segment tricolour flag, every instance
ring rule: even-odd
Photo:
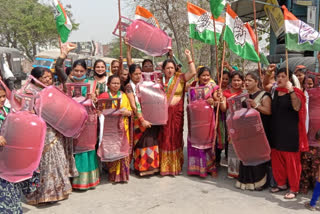
[[[296,50],[298,51],[303,50],[320,51],[320,37],[319,32],[318,32],[310,26],[297,18],[290,12],[288,10],[285,6],[282,6],[283,12],[284,12],[285,26],[285,32],[286,48],[289,50]]]
[[[244,59],[256,62],[260,61],[259,57],[255,49],[256,39],[254,32],[248,23],[244,24],[238,16],[231,8],[229,4],[227,4],[226,15],[226,25],[223,38],[227,43],[230,50]]]
[[[135,15],[135,19],[140,19],[145,21],[159,28],[160,28],[158,21],[150,11],[143,7],[139,6],[136,7]]]
[[[210,5],[211,11],[214,17],[217,18],[219,17],[224,8],[226,4],[226,0],[210,0]]]
[[[213,17],[210,13],[203,9],[197,6],[190,3],[188,3],[187,8],[188,8],[188,12],[189,28],[190,32],[189,37],[193,39],[199,40],[205,43],[214,45],[215,43],[214,28],[213,21]],[[218,41],[217,44],[219,43],[219,39],[222,32],[225,20],[221,17],[217,18],[219,19],[215,19],[216,31],[216,36]]]
[[[52,0],[53,5],[54,9],[55,9],[54,14],[55,17],[57,30],[62,42],[65,43],[68,39],[70,33],[72,29],[72,24],[65,11],[61,3],[57,0]]]

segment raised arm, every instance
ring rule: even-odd
[[[127,47],[127,54],[126,52],[127,56],[127,63],[128,67],[132,64],[133,64],[131,52],[132,50],[132,46],[129,45],[126,39],[124,41]]]
[[[273,84],[274,78],[276,67],[276,65],[274,64],[270,64],[267,68],[267,70],[265,76],[263,80],[263,89],[268,92],[270,92],[272,88]]]
[[[61,83],[65,83],[66,82],[68,77],[66,73],[64,71],[63,65],[64,61],[67,57],[68,53],[76,48],[76,44],[70,43],[64,43],[66,44],[61,44],[60,49],[60,55],[56,61],[55,70],[56,73]]]
[[[193,78],[196,74],[196,70],[195,65],[193,61],[191,56],[191,52],[187,49],[186,48],[185,53],[188,63],[188,67],[189,71],[185,73],[185,80],[188,81]]]

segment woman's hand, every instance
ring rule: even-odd
[[[229,71],[233,71],[234,70],[227,61],[224,61],[224,65],[223,63],[224,68],[228,69]]]
[[[187,49],[185,49],[185,54],[189,62],[192,61],[191,52]]]
[[[2,136],[0,136],[0,147],[5,146],[6,145],[6,141],[4,137]]]
[[[289,91],[290,92],[294,91],[292,84],[290,81],[287,81],[286,87]]]
[[[254,100],[250,99],[247,99],[248,102],[252,108],[257,108],[257,105]]]
[[[131,50],[132,48],[132,46],[128,43],[128,39],[126,38],[123,39],[126,46],[127,46],[127,50]]]
[[[270,76],[271,76],[274,71],[275,73],[276,68],[276,64],[270,64],[267,68],[266,74]]]
[[[61,44],[60,49],[60,58],[65,59],[69,53],[70,52],[75,49],[76,49],[77,45],[72,43],[66,42],[68,43]]]
[[[173,50],[171,48],[168,53],[168,58],[173,59]]]
[[[214,105],[214,99],[213,98],[209,98],[206,100],[209,105]]]
[[[127,117],[131,116],[131,111],[126,110],[126,109],[123,108],[119,110],[121,115],[125,117]]]
[[[141,123],[144,128],[149,128],[153,125],[151,123],[145,120],[144,119]]]

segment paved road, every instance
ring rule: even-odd
[[[245,191],[239,190],[234,187],[235,180],[227,178],[227,173],[226,168],[222,167],[219,172],[218,178],[207,177],[206,179],[186,175],[186,163],[183,175],[175,177],[164,177],[156,176],[144,178],[140,178],[132,175],[128,184],[114,184],[108,183],[106,175],[103,175],[101,184],[95,189],[84,192],[73,192],[67,200],[50,205],[43,205],[36,207],[23,204],[24,212],[28,214],[38,213],[45,214],[85,214],[89,213],[100,214],[203,214],[213,214],[217,213],[224,214],[268,214],[273,213],[286,214],[311,213],[302,206],[311,197],[311,193],[308,195],[299,195],[297,199],[291,200],[292,201],[283,199],[283,193],[279,194],[270,194],[267,189],[261,192]],[[185,158],[186,156],[186,147],[185,149]],[[184,135],[186,138],[186,131]]]

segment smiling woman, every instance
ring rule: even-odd
[[[185,54],[188,61],[189,67],[189,71],[185,73],[176,72],[176,65],[174,61],[170,59],[164,61],[162,68],[164,74],[162,83],[164,87],[166,93],[169,106],[168,111],[168,120],[167,124],[163,127],[159,135],[160,163],[160,175],[177,175],[181,174],[182,170],[183,160],[183,139],[184,109],[184,105],[185,83],[195,76],[196,72],[195,66],[192,60],[191,54],[189,50],[185,50]]]

